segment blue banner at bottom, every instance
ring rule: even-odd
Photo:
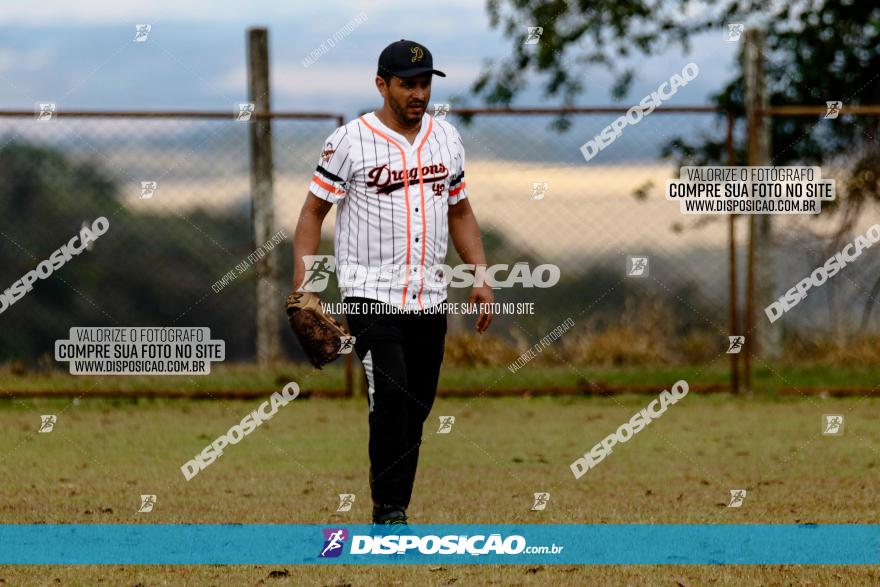
[[[589,564],[746,565],[769,564],[880,564],[880,525],[418,525],[377,529],[367,525],[0,525],[0,564],[287,564]]]

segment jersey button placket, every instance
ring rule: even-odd
[[[422,176],[422,162],[419,155],[421,147],[425,142],[427,138],[431,134],[433,125],[432,120],[428,119],[428,128],[424,130],[425,134],[420,141],[415,142],[410,145],[408,156],[412,162],[413,158],[417,167],[416,180],[420,196],[422,201],[417,205],[413,206],[414,213],[418,214],[421,210],[422,223],[415,223],[419,228],[420,232],[414,231],[412,248],[417,251],[421,248],[421,254],[418,261],[419,268],[424,269],[422,265],[425,258],[425,248],[426,243],[421,240],[425,238],[426,227],[423,208],[425,204],[424,199]],[[421,292],[424,287],[424,277],[423,273],[415,272],[419,277],[419,290],[417,294],[412,295],[411,300],[418,300],[419,306],[422,306],[421,297]]]
[[[409,161],[417,161],[415,142],[412,146],[408,151],[407,156]],[[417,281],[419,271],[419,267],[412,267],[412,275],[413,277],[410,282],[410,286],[415,289],[412,284]],[[413,242],[412,246],[413,250],[417,250],[420,240],[420,236],[416,235],[414,230]],[[421,169],[417,169],[415,184],[418,185],[418,178],[421,173]],[[411,296],[411,300],[415,301],[418,297],[417,293],[413,293]],[[419,213],[419,207],[415,206],[413,209],[414,213]],[[419,226],[418,222],[413,224]],[[413,187],[411,183],[409,187]]]
[[[410,301],[416,301],[418,296],[418,295],[413,286],[417,281],[419,270],[418,266],[414,266],[419,262],[417,261],[410,263],[411,270],[411,278],[409,279]],[[407,161],[411,162],[416,160],[414,145],[412,145],[406,152]],[[419,237],[414,235],[413,236],[413,242],[411,245],[414,251],[417,248],[416,245],[419,241]],[[417,206],[412,208],[414,213],[418,213],[419,209]],[[409,216],[410,213],[408,208],[407,215]],[[412,188],[412,183],[410,183],[410,188]],[[406,196],[410,195],[408,192]]]

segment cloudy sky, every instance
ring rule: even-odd
[[[433,53],[436,67],[444,70],[449,77],[435,80],[432,102],[444,102],[451,96],[464,93],[487,59],[508,55],[511,42],[490,28],[484,2],[460,0],[415,3],[396,0],[366,3],[333,1],[285,3],[260,0],[245,2],[227,0],[201,1],[82,0],[62,4],[0,0],[0,102],[3,108],[32,108],[37,101],[55,101],[62,108],[153,109],[227,109],[245,97],[245,30],[251,26],[268,26],[270,33],[274,108],[282,110],[328,110],[351,116],[378,105],[373,80],[378,54],[385,45],[403,37],[423,42]],[[639,62],[637,82],[625,102],[638,100],[690,60],[699,62],[701,76],[675,96],[675,104],[704,104],[729,76],[738,45],[724,42],[722,30],[697,38],[690,55],[673,52]],[[361,14],[367,19],[312,66],[304,67],[301,61],[329,37]],[[608,75],[597,69],[588,79],[589,91],[581,99],[581,105],[610,104]],[[520,105],[549,105],[535,84],[516,102]],[[148,23],[153,27],[146,43],[132,43],[137,23]]]

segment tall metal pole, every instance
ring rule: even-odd
[[[738,304],[737,268],[735,222],[735,215],[731,214],[728,218],[729,288],[729,326],[728,331],[730,336],[738,335],[742,333],[739,327],[737,302]],[[733,167],[736,163],[735,159],[734,140],[735,120],[733,112],[728,109],[727,116],[727,165]],[[731,389],[734,394],[740,393],[739,383],[738,360],[741,353],[729,353]]]
[[[250,135],[250,149],[252,220],[255,251],[270,239],[275,231],[273,196],[273,165],[271,135],[271,119],[267,117],[252,117],[249,127]],[[277,359],[280,353],[280,338],[279,325],[282,314],[276,257],[272,249],[255,263],[256,285],[256,355],[259,364],[266,365]],[[270,98],[268,38],[268,31],[264,28],[251,28],[247,32],[248,98],[257,114],[271,111]]]
[[[750,215],[745,316],[744,376],[747,388],[751,390],[751,358],[760,354],[768,358],[778,354],[780,345],[779,327],[762,321],[759,329],[756,322],[756,304],[760,301],[769,301],[773,297],[775,277],[771,215]],[[769,103],[765,86],[764,59],[764,32],[757,29],[746,29],[744,36],[742,62],[747,130],[747,166],[769,165],[769,127],[764,111]]]

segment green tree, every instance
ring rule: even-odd
[[[720,38],[729,23],[759,21],[766,32],[766,71],[770,105],[801,104],[824,105],[827,100],[842,100],[845,105],[880,104],[880,3],[849,0],[805,0],[775,3],[734,0],[709,5],[688,0],[661,2],[629,0],[611,2],[544,0],[488,0],[491,27],[502,29],[511,42],[511,55],[499,63],[489,62],[471,89],[491,105],[510,105],[532,75],[541,76],[546,97],[559,99],[561,106],[573,106],[577,97],[589,89],[586,75],[592,67],[605,67],[616,77],[610,96],[618,101],[630,88],[636,74],[632,57],[653,55],[675,46],[687,50],[694,35],[715,30]],[[851,165],[853,169],[871,168],[869,161],[877,158],[875,147],[880,116],[844,116],[842,124],[820,124],[812,117],[776,117],[771,120],[773,159],[775,164],[821,161],[829,155],[868,146]],[[710,141],[688,142],[681,139],[670,144],[668,153],[697,160],[717,162],[725,151],[722,144]],[[742,76],[738,66],[727,86],[711,98],[714,103],[743,117]],[[878,199],[877,177],[859,176],[853,197],[859,200]],[[543,27],[539,44],[523,45],[528,25]]]

